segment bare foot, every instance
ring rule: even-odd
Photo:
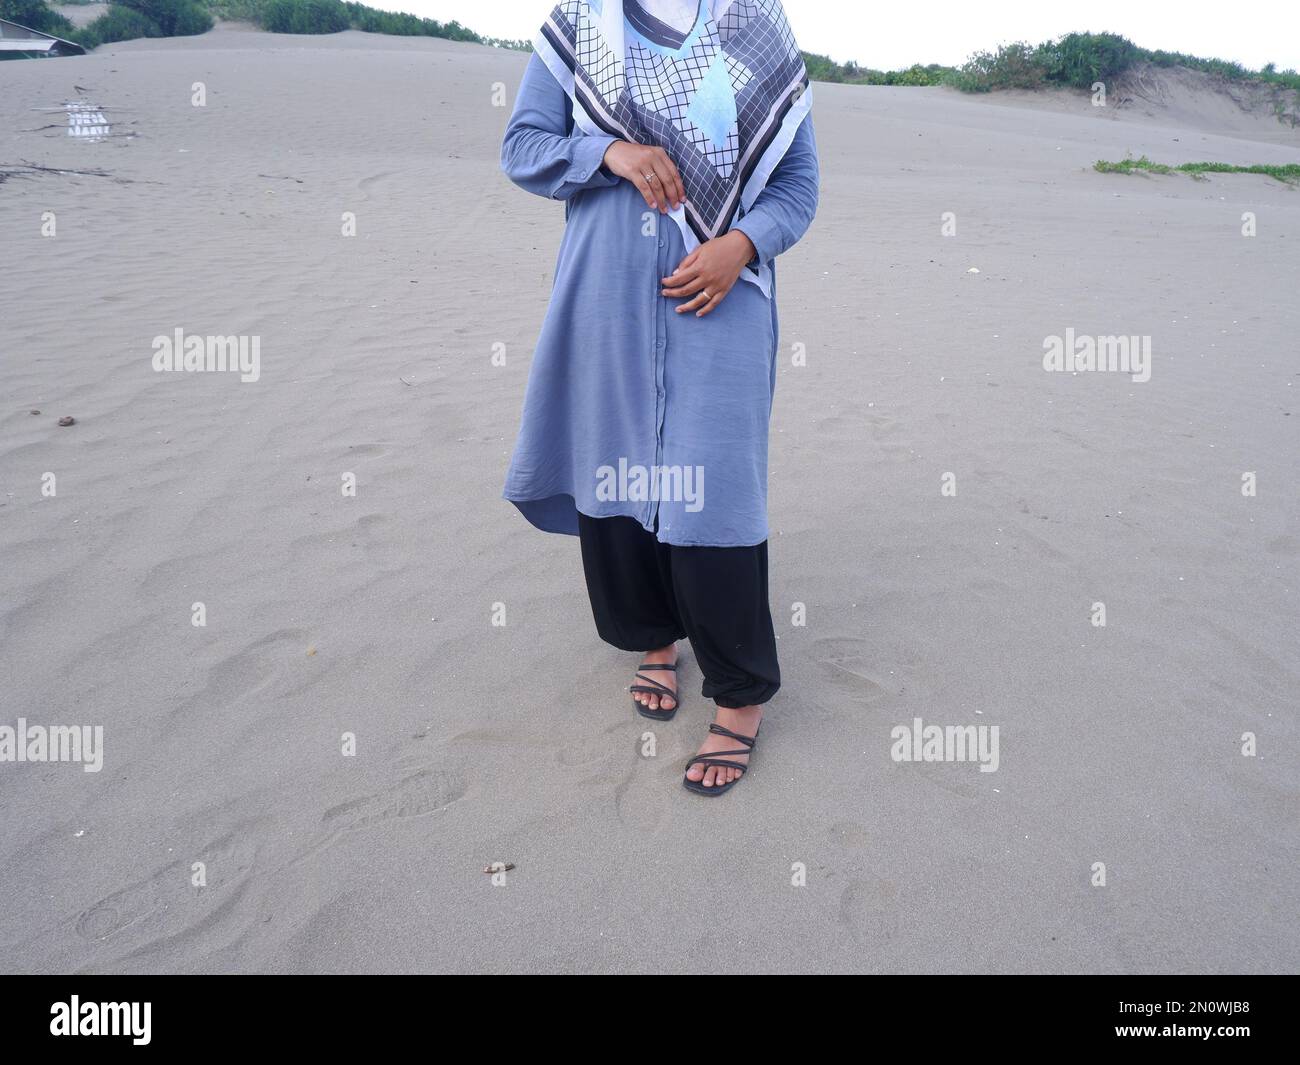
[[[738,735],[752,738],[757,734],[762,717],[761,706],[752,706],[736,709],[717,706],[715,717],[715,723]],[[710,766],[694,763],[687,770],[686,779],[710,787],[722,786],[738,779],[743,775],[743,769],[724,766]],[[745,747],[741,742],[728,736],[709,733],[697,752],[698,756],[709,757],[720,751],[735,751]],[[720,760],[737,763],[741,767],[748,765],[749,755],[745,753],[720,755]]]
[[[676,710],[678,703],[673,695],[654,692],[635,691],[631,693],[635,700],[648,709],[654,711],[670,712]],[[651,688],[656,684],[669,688],[673,692],[677,691],[676,675],[675,671],[664,669],[645,669],[641,671],[644,675],[634,679],[633,685]],[[674,665],[677,661],[677,652],[675,643],[663,648],[646,652],[642,657],[642,662],[648,665]]]

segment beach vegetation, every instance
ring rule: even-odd
[[[140,11],[118,4],[111,4],[106,12],[75,32],[74,40],[89,49],[105,44],[134,39],[163,37],[164,33],[158,23]]]
[[[74,30],[69,38],[89,49],[108,43],[135,39],[199,35],[206,32],[214,25],[211,14],[196,0],[113,0],[105,13],[83,27]]]
[[[1054,86],[1089,90],[1097,82],[1107,83],[1144,62],[1156,67],[1180,67],[1205,73],[1224,80],[1261,82],[1300,93],[1300,74],[1293,70],[1278,71],[1272,62],[1255,71],[1236,62],[1143,48],[1119,34],[1079,32],[1038,44],[1016,42],[999,46],[995,51],[977,52],[946,80],[949,85],[966,92],[987,92],[1009,88],[1040,89]]]
[[[299,34],[331,34],[351,29],[351,18],[342,0],[266,0],[260,11],[260,24],[266,29],[273,32]]]
[[[886,71],[863,67],[852,61],[837,63],[828,56],[804,52],[804,61],[811,80],[825,82],[872,85],[932,86],[944,84],[956,73],[955,68],[934,64],[925,65],[915,64],[903,70]]]
[[[66,39],[73,39],[74,26],[66,17],[53,10],[42,0],[0,0],[0,19],[4,19],[37,31]]]
[[[1035,47],[1023,42],[1001,45],[995,52],[983,51],[974,53],[963,66],[949,77],[948,82],[951,86],[965,92],[985,92],[1010,89],[1035,89],[1045,84],[1047,65]]]
[[[213,18],[203,5],[193,0],[112,0],[112,6],[123,8],[139,13],[156,24],[164,37],[199,35],[213,28]]]
[[[1117,161],[1098,160],[1093,166],[1098,172],[1130,174],[1137,173],[1166,174],[1183,173],[1202,179],[1208,173],[1242,173],[1266,175],[1289,185],[1300,185],[1300,164],[1264,164],[1240,165],[1215,162],[1191,162],[1174,165],[1156,163],[1144,155],[1137,158],[1127,158]]]
[[[1111,33],[1069,33],[1055,41],[1046,42],[1035,47],[1034,54],[1044,70],[1043,78],[1047,83],[1088,90],[1097,82],[1107,82],[1131,67],[1139,60],[1142,50],[1127,38]]]
[[[532,50],[528,42],[508,41],[482,36],[455,21],[445,22],[399,12],[382,11],[350,0],[205,0],[208,10],[225,20],[250,22],[273,32],[308,34],[328,34],[350,29],[364,32],[397,36],[425,36],[525,50]]]

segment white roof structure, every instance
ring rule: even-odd
[[[42,55],[80,55],[85,54],[84,46],[0,18],[0,58],[7,53],[25,55],[29,54]]]

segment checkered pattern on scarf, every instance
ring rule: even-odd
[[[736,186],[746,178],[738,165],[751,145],[760,145],[785,113],[778,105],[797,83],[806,82],[805,64],[778,0],[736,0],[717,22],[709,18],[701,34],[684,52],[667,54],[644,46],[630,31],[625,56],[615,56],[600,34],[597,19],[584,0],[563,0],[553,11],[550,22],[568,44],[575,61],[575,79],[585,89],[587,97],[600,101],[606,113],[600,125],[617,124],[632,141],[663,147],[678,166],[690,201],[709,235],[715,235],[728,225],[736,203]],[[737,117],[721,143],[717,143],[691,121],[688,112],[701,81],[715,64],[722,63],[735,97]]]

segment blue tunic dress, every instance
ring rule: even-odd
[[[631,516],[665,543],[684,546],[752,546],[768,539],[766,504],[768,430],[776,372],[777,322],[774,275],[770,299],[757,285],[740,279],[717,307],[703,318],[674,312],[681,300],[660,295],[661,283],[686,255],[681,233],[670,219],[649,209],[636,187],[601,168],[604,153],[614,138],[575,132],[569,98],[536,54],[529,61],[503,142],[502,168],[512,181],[530,192],[566,202],[566,225],[558,256],[552,296],[530,368],[522,421],[503,492],[532,524],[546,531],[577,534],[577,511],[593,517]],[[803,236],[817,209],[819,174],[814,134],[809,115],[753,205],[737,222],[767,264]]]

